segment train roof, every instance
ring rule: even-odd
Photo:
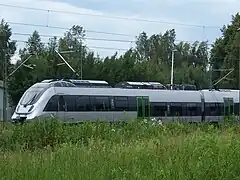
[[[109,85],[109,83],[105,81],[97,80],[83,80],[69,79],[68,81],[72,82],[73,83],[84,83],[88,84],[91,83],[96,84],[100,84]]]
[[[120,88],[137,89],[170,89],[170,84],[165,85],[159,82],[145,82],[121,81],[123,82],[119,82],[112,87],[116,88]],[[108,82],[103,80],[89,80],[71,79],[45,79],[47,80],[43,80],[42,83],[50,83],[58,81],[62,81],[69,82],[75,85],[75,86],[82,87],[101,88],[112,88]],[[174,84],[173,87],[174,90],[197,90],[196,86],[191,84]]]
[[[164,85],[158,82],[136,82],[126,81],[122,81],[124,82],[120,82],[115,85],[115,88],[121,88],[136,89],[167,89]]]
[[[201,95],[203,95],[206,102],[224,102],[224,97],[233,97],[235,102],[239,102],[239,90],[226,89],[216,90],[210,90],[206,89],[202,90],[179,90],[157,89],[136,89],[132,88],[128,89],[122,88],[111,88],[102,86],[100,87],[96,86],[95,88],[84,86],[80,87],[74,83],[80,82],[105,84],[107,85],[109,84],[105,81],[81,80],[71,80],[67,81],[63,80],[45,80],[35,84],[30,87],[33,88],[42,88],[46,89],[51,87],[55,87],[56,92],[61,94],[82,95],[97,95],[112,96],[110,95],[117,96],[149,96],[150,101],[163,102],[201,102]],[[150,82],[153,84],[156,82]]]
[[[152,90],[146,89],[132,89],[112,88],[76,88],[56,87],[55,89],[56,93],[70,95],[85,95],[114,96],[149,96],[150,100],[150,101],[163,102],[185,102],[183,101],[190,102],[201,102],[201,94],[197,91],[189,91],[169,90],[156,90],[150,89]]]
[[[126,81],[124,82],[120,82],[122,83],[126,83],[130,85],[163,85],[161,83],[157,82],[136,82]]]
[[[226,90],[204,90],[200,91],[202,92],[204,96],[205,102],[217,102],[222,103],[224,102],[224,98],[233,98],[234,100],[234,102],[239,102],[239,90],[233,90],[230,89]]]
[[[76,87],[76,85],[74,85],[74,84],[70,82],[63,81],[59,80],[61,81],[50,81],[49,79],[49,82],[47,81],[42,82],[38,83],[35,84],[30,87],[33,88],[42,88],[57,87]]]

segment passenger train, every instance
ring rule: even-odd
[[[75,80],[45,80],[31,86],[22,96],[12,116],[12,121],[31,121],[39,117],[54,116],[66,122],[78,122],[104,120],[111,122],[118,121],[126,121],[140,117],[145,117],[159,119],[163,122],[167,123],[176,120],[186,122],[222,122],[225,116],[233,115],[239,118],[239,90],[171,90],[160,88],[149,88],[143,89],[139,88],[125,88],[117,87],[111,88],[106,82],[94,81],[80,81],[80,83]],[[82,82],[88,82],[84,86]]]

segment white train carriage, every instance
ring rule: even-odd
[[[200,91],[203,93],[204,99],[204,121],[207,122],[222,122],[224,119],[224,117],[234,115],[235,119],[239,119],[239,90],[211,90],[213,91],[205,90]]]
[[[19,120],[23,121],[25,120],[29,121],[37,117],[54,116],[66,122],[71,122],[94,121],[98,120],[115,121],[123,120],[127,121],[139,117],[148,117],[160,119],[164,122],[170,122],[173,120],[178,120],[186,122],[202,122],[221,121],[228,111],[231,115],[231,105],[235,105],[235,114],[239,116],[238,105],[239,102],[238,97],[238,91],[211,91],[207,90],[199,91],[169,90],[135,89],[111,88],[101,87],[103,88],[78,87],[70,82],[64,81],[56,81],[54,82],[44,82],[38,83],[29,88],[23,95],[19,102],[15,112],[12,117],[13,121]]]

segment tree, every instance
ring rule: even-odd
[[[208,81],[206,77],[208,76],[206,69],[208,60],[208,49],[207,42],[194,42],[193,44],[185,42],[175,43],[176,34],[174,28],[163,33],[154,34],[149,36],[144,31],[137,37],[136,48],[132,48],[120,56],[116,53],[111,56],[101,58],[96,54],[88,49],[84,44],[85,31],[82,26],[75,25],[61,37],[58,41],[56,37],[52,38],[45,47],[41,41],[41,38],[37,31],[33,32],[25,46],[20,52],[21,61],[18,62],[17,65],[24,61],[32,51],[36,53],[28,62],[36,65],[34,69],[29,69],[24,66],[17,71],[10,79],[9,86],[9,92],[14,103],[16,105],[25,90],[35,83],[43,80],[57,78],[61,79],[66,78],[81,78],[75,75],[56,53],[55,50],[61,53],[62,51],[71,51],[68,53],[62,53],[65,60],[76,70],[79,75],[83,69],[83,79],[103,80],[107,81],[113,86],[117,83],[124,81],[156,81],[165,84],[170,84],[171,60],[172,49],[176,49],[174,63],[174,84],[194,84],[199,88],[207,87]]]
[[[239,86],[239,64],[239,48],[240,40],[237,34],[239,33],[237,31],[240,26],[240,14],[238,13],[234,16],[232,16],[232,20],[230,24],[226,26],[225,26],[221,29],[222,35],[222,37],[218,38],[215,42],[211,51],[211,58],[210,58],[213,69],[230,69],[234,68],[234,72],[230,75],[228,76],[228,80],[223,80],[219,86],[219,87],[230,88],[238,88]],[[224,76],[224,75],[229,72],[223,71],[225,72],[218,71],[217,73],[213,73],[213,80],[217,80]]]
[[[16,50],[16,42],[12,41],[11,42],[12,31],[8,24],[2,19],[0,25],[0,73],[0,79],[2,79],[4,78],[4,74],[6,73],[7,75],[11,72],[12,68],[11,62],[11,58],[14,54]],[[4,67],[6,67],[7,73],[4,69]]]
[[[40,81],[46,78],[49,72],[48,64],[45,51],[44,46],[42,42],[40,36],[37,31],[34,31],[32,35],[29,38],[25,48],[19,50],[21,60],[16,63],[14,67],[15,68],[16,68],[24,61],[25,61],[27,57],[28,59],[30,54],[34,54],[30,59],[9,78],[9,83],[8,81],[9,86],[8,90],[10,95],[11,95],[11,99],[12,105],[16,105],[17,103],[20,99],[22,95],[29,87],[35,83]],[[29,68],[28,69],[28,65],[34,65],[33,69]]]

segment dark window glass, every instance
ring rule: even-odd
[[[239,115],[239,103],[235,103],[234,106],[234,113],[235,115]]]
[[[55,95],[51,97],[46,106],[44,110],[45,111],[58,111],[58,95]]]
[[[58,110],[61,111],[66,111],[66,104],[63,96],[59,96],[59,103]]]
[[[197,104],[195,103],[188,103],[186,104],[187,110],[187,116],[197,116]]]
[[[109,106],[111,111],[114,111],[115,110],[115,106],[114,97],[112,96],[113,97],[109,97],[109,104],[110,102]]]
[[[110,111],[110,102],[109,97],[103,96],[98,96],[94,97],[90,97],[90,101],[92,106],[92,110],[95,111]]]
[[[219,113],[217,113],[221,116],[224,115],[224,103],[219,103]]]
[[[170,115],[173,116],[182,116],[183,109],[182,108],[182,104],[180,103],[171,103],[170,110]]]
[[[197,116],[202,116],[203,115],[202,112],[203,114],[202,109],[203,108],[202,103],[197,103]]]
[[[230,109],[230,115],[233,115],[234,111],[234,103],[232,103],[228,106],[231,106],[229,107]]]
[[[151,103],[151,109],[150,113],[151,111],[151,116],[155,117],[160,116],[167,116],[167,104],[165,103]]]
[[[128,110],[131,111],[137,111],[137,108],[136,97],[128,97]]]
[[[209,116],[219,116],[219,105],[215,103],[206,103],[205,106],[206,114],[204,115]]]
[[[77,96],[75,102],[76,104],[75,109],[76,107],[76,111],[89,111],[91,110],[89,96]]]
[[[116,97],[114,98],[115,100],[115,110],[118,111],[127,111],[128,109],[128,97]]]
[[[185,102],[186,103],[182,103],[182,116],[188,116],[187,107],[187,103]]]
[[[75,111],[75,101],[76,97],[72,95],[67,95],[63,97],[65,98],[64,99],[66,103],[66,107],[67,111]]]

